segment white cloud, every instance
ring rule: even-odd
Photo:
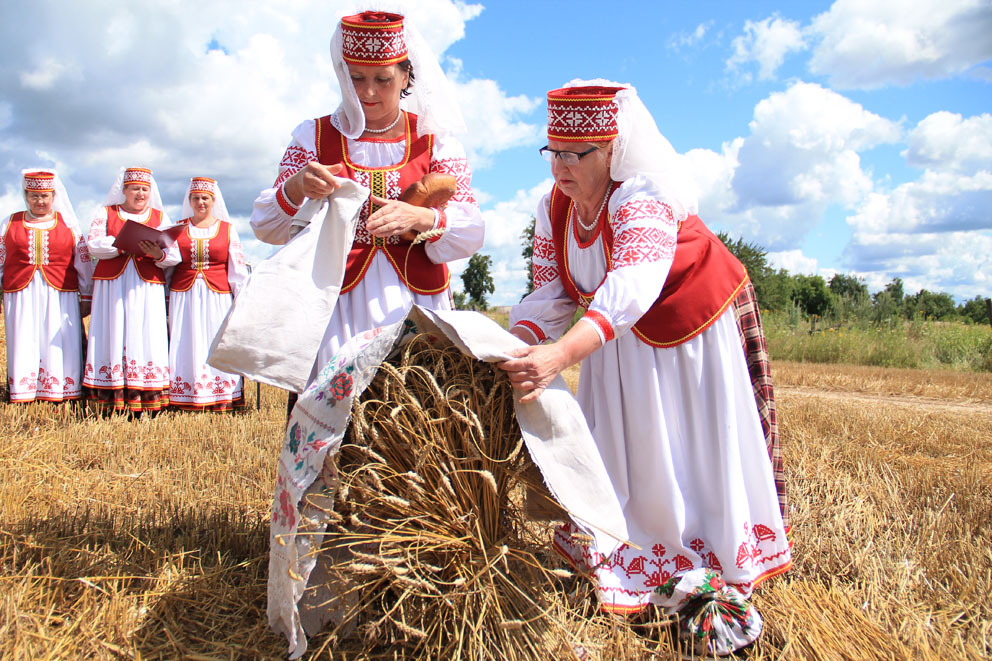
[[[677,51],[683,48],[693,47],[700,43],[712,27],[714,22],[712,20],[698,24],[695,29],[690,32],[683,31],[672,36],[669,40],[668,47],[672,50]]]
[[[837,0],[830,9],[814,18],[809,29],[819,38],[809,65],[811,72],[828,76],[832,87],[870,89],[890,84],[905,85],[920,79],[940,79],[960,74],[992,58],[992,2],[980,0]]]
[[[786,251],[768,252],[767,257],[768,265],[777,270],[784,269],[792,274],[799,274],[814,275],[818,274],[818,260],[804,255],[801,250],[795,249]]]
[[[732,40],[733,54],[726,62],[727,70],[738,72],[746,65],[753,62],[758,64],[758,79],[763,80],[773,79],[778,68],[789,53],[806,49],[807,45],[798,22],[773,16],[757,22],[746,20],[744,27],[744,34]],[[742,74],[741,82],[750,82],[751,74],[747,72]]]
[[[992,171],[992,115],[987,113],[965,119],[959,114],[942,110],[925,117],[908,136],[909,148],[902,153],[910,164],[930,169],[966,173],[974,173],[980,170]]]

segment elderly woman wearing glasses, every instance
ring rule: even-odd
[[[538,206],[533,255],[535,290],[511,310],[511,332],[529,344],[501,365],[526,402],[537,398],[554,377],[571,364],[582,363],[577,396],[624,510],[631,543],[606,556],[571,533],[578,532],[568,523],[555,532],[554,545],[570,562],[595,576],[602,609],[626,615],[654,607],[680,614],[681,632],[693,652],[727,654],[757,639],[762,620],[746,600],[757,583],[790,567],[791,554],[732,304],[748,282],[747,272],[695,215],[696,205],[676,171],[675,154],[632,87],[578,82],[548,93],[548,145],[540,151],[550,163],[555,185]],[[580,322],[568,328],[578,305],[585,310]]]

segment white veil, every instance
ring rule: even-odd
[[[53,210],[61,214],[67,225],[71,228],[78,234],[80,234],[80,229],[77,217],[71,203],[65,188],[57,172],[51,168],[29,168],[21,171],[22,177],[22,183],[21,187],[26,210],[30,208],[27,202],[27,192],[24,186],[24,179],[27,174],[35,172],[44,172],[54,174],[54,185],[55,191],[53,203]]]
[[[212,214],[216,219],[230,222],[230,218],[219,184],[214,182],[214,204]],[[193,213],[191,205],[189,200],[192,186],[192,179],[191,179],[184,194],[181,213],[179,217],[181,221],[192,217]]]
[[[415,79],[408,96],[401,100],[400,107],[418,116],[418,137],[428,134],[452,134],[463,133],[466,128],[453,87],[444,74],[434,54],[408,17],[403,17],[404,37]],[[365,131],[365,117],[343,56],[340,20],[330,42],[330,52],[333,65],[341,89],[342,101],[335,112],[336,126],[346,137],[356,139]]]
[[[680,166],[679,156],[670,143],[660,132],[652,116],[631,85],[600,79],[586,80],[574,79],[562,87],[593,86],[608,86],[625,88],[616,93],[614,100],[618,108],[618,136],[614,142],[611,164],[611,176],[613,180],[623,182],[638,175],[647,176],[660,184],[679,219],[698,213],[697,187]]]

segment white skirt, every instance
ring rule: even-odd
[[[415,304],[434,310],[450,310],[452,306],[448,290],[438,294],[428,295],[412,292],[399,277],[391,263],[382,251],[377,251],[365,275],[351,291],[340,295],[321,343],[314,369],[307,384],[312,383],[317,374],[334,356],[345,342],[355,335],[383,326],[395,323],[405,318],[411,308]]]
[[[130,260],[123,273],[113,280],[94,279],[91,317],[83,385],[97,389],[162,390],[169,388],[168,341],[164,285],[143,281]]]
[[[232,294],[215,292],[208,287],[202,277],[197,277],[189,291],[172,291],[170,295],[169,318],[170,339],[169,350],[169,364],[172,381],[169,404],[181,407],[200,408],[232,402],[242,397],[242,380],[240,376],[217,370],[206,363],[212,341],[230,309],[233,299]]]
[[[623,545],[608,558],[599,554],[594,546],[570,535],[575,529],[567,524],[555,534],[555,545],[575,564],[591,571],[596,576],[602,609],[617,612],[635,612],[650,603],[675,611],[681,603],[656,588],[693,570],[710,569],[721,573],[724,581],[746,597],[760,580],[786,570],[791,563],[791,553],[776,495],[770,463],[732,309],[700,335],[673,348],[653,348],[629,332],[587,357],[582,366],[577,396],[624,510],[630,541],[641,548]]]
[[[60,292],[47,284],[40,271],[36,271],[28,287],[16,292],[5,292],[3,296],[7,355],[7,375],[11,402],[28,402],[40,400],[57,402],[80,398],[83,348],[82,341],[83,327],[80,316],[78,292]]]

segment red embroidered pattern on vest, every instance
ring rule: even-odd
[[[278,187],[294,174],[312,161],[316,161],[317,157],[316,153],[295,145],[287,148],[279,165],[280,171],[275,182],[274,187]]]
[[[553,281],[559,277],[558,271],[556,265],[543,265],[535,263],[533,267],[533,277],[534,289],[536,290]]]
[[[456,180],[456,191],[450,200],[458,202],[465,202],[473,204],[477,203],[471,188],[471,172],[466,158],[450,158],[448,159],[439,159],[431,163],[430,171],[455,176]]]

